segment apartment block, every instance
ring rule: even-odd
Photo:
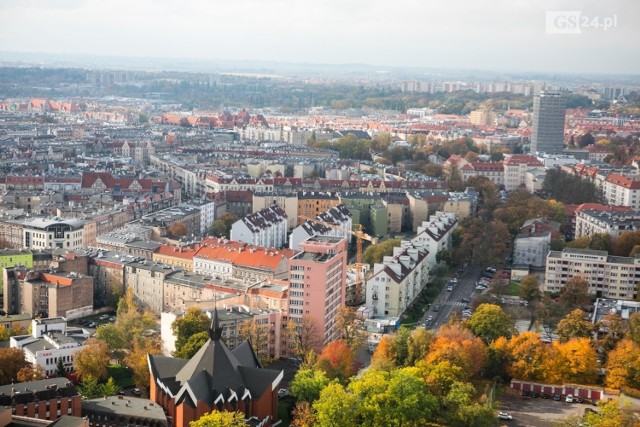
[[[436,215],[431,215],[428,221],[423,221],[422,225],[418,227],[416,235],[411,240],[411,244],[416,247],[423,247],[427,252],[428,262],[430,266],[436,265],[436,254],[443,250],[450,250],[451,246],[451,237],[453,232],[458,225],[458,219],[454,214],[441,212],[436,212]]]
[[[635,176],[631,177],[615,173],[610,173],[604,181],[602,190],[604,202],[609,205],[616,206],[628,206],[635,210],[640,210],[640,177]]]
[[[316,325],[319,330],[318,340],[326,344],[340,337],[336,322],[336,317],[339,307],[344,305],[346,288],[347,246],[346,238],[327,236],[315,236],[301,243],[302,252],[295,255],[289,262],[289,317],[295,323],[300,324],[304,318],[310,318]]]
[[[594,234],[606,234],[617,240],[623,232],[633,232],[640,229],[640,212],[637,211],[627,212],[603,211],[599,210],[581,210],[576,212],[575,237],[590,236]]]
[[[545,280],[543,287],[545,292],[560,292],[565,286],[567,281],[575,277],[580,277],[589,283],[589,293],[600,298],[622,299],[631,300],[637,298],[638,292],[637,284],[640,277],[640,257],[628,257],[610,256],[606,251],[566,248],[562,251],[550,251],[547,257]]]
[[[257,246],[279,248],[283,247],[286,243],[288,227],[287,214],[280,206],[275,205],[244,217],[233,224],[231,230],[231,240],[243,242]]]

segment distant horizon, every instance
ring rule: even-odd
[[[342,73],[350,74],[358,71],[392,77],[396,80],[402,79],[447,80],[446,75],[434,79],[429,71],[436,73],[453,72],[475,75],[475,79],[499,81],[517,77],[517,80],[541,80],[541,78],[552,79],[559,77],[586,80],[590,78],[602,78],[632,80],[638,80],[625,84],[640,85],[640,73],[607,73],[555,72],[540,70],[497,69],[441,67],[422,67],[398,65],[387,66],[373,63],[334,63],[239,59],[176,57],[133,55],[107,55],[86,53],[33,52],[0,50],[0,65],[5,66],[42,66],[46,68],[70,67],[84,69],[105,69],[156,72],[224,73],[239,72],[259,74],[269,72],[285,72],[284,76],[294,68],[299,68],[297,72],[310,71],[305,69],[310,67],[347,68],[347,70],[341,69]],[[328,70],[322,71],[315,70],[314,74],[328,77],[332,75]],[[180,61],[167,68],[161,67],[161,63],[167,61]],[[460,80],[466,77],[455,75],[450,77],[449,81]],[[152,61],[152,64],[135,64],[140,61]],[[82,64],[84,60],[94,59],[94,63]],[[118,61],[130,62],[118,64]]]
[[[596,0],[546,0],[513,2],[508,0],[397,0],[391,4],[385,0],[323,0],[319,2],[303,2],[299,0],[236,0],[232,2],[212,2],[205,0],[0,0],[0,46],[10,51],[68,55],[103,55],[124,58],[160,58],[167,60],[186,58],[202,61],[276,62],[286,64],[373,64],[377,67],[448,70],[482,70],[512,73],[548,73],[558,75],[634,75],[640,72],[640,2],[613,0],[604,3]]]

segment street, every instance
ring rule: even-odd
[[[436,329],[443,324],[447,322],[452,312],[460,309],[466,305],[470,305],[472,303],[465,304],[459,300],[465,298],[471,301],[476,295],[475,284],[481,273],[481,267],[474,265],[469,265],[458,280],[457,284],[452,291],[447,291],[445,286],[433,303],[430,308],[423,316],[420,322],[422,324],[429,315],[433,316],[433,321],[426,327],[429,329]],[[440,310],[434,313],[434,308],[439,305]]]

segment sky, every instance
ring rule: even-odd
[[[640,74],[640,0],[342,0],[0,0],[0,51],[108,55],[115,56],[265,61],[326,64],[369,64],[384,67],[450,68],[530,72],[575,73]],[[580,12],[581,29],[572,24],[576,12]],[[606,21],[611,27],[605,30],[602,26]],[[561,33],[578,29],[579,33]]]

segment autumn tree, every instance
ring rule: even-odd
[[[628,337],[634,342],[640,346],[640,311],[632,314],[629,318],[629,328]]]
[[[608,360],[606,365],[607,371],[605,382],[608,387],[618,389],[623,386],[627,386],[635,388],[640,388],[640,346],[629,339],[623,339],[617,345],[614,350],[609,353]]]
[[[19,370],[17,374],[17,378],[18,382],[26,382],[45,379],[46,378],[46,374],[44,370],[40,365],[34,364],[28,364]]]
[[[178,356],[178,352],[182,349],[192,336],[202,332],[207,332],[211,321],[205,313],[198,307],[192,307],[187,310],[184,316],[175,319],[171,326],[172,331],[176,338],[176,353],[173,354],[177,357],[185,357],[184,354]]]
[[[492,304],[481,304],[464,324],[478,337],[488,344],[500,337],[510,338],[514,332],[515,328],[515,323],[513,318],[502,310],[500,306]]]
[[[438,363],[445,360],[450,362],[454,365],[459,366],[469,378],[477,374],[484,364],[486,353],[486,347],[482,340],[476,337],[467,329],[459,325],[456,324],[452,325],[442,325],[431,342],[430,351],[425,359],[427,363]]]
[[[356,398],[352,393],[348,393],[342,385],[338,383],[329,383],[321,392],[319,398],[313,405],[316,414],[317,426],[323,427],[344,426],[356,425],[358,418],[358,402]]]
[[[386,334],[381,337],[372,356],[371,365],[374,369],[381,370],[390,370],[396,366],[396,358],[395,349],[392,337]]]
[[[504,380],[508,379],[507,369],[510,363],[510,355],[508,347],[508,340],[504,337],[498,337],[495,341],[491,342],[487,348],[487,353],[485,362],[484,373],[486,377],[491,378],[499,377]]]
[[[407,353],[406,366],[414,366],[418,361],[423,359],[428,353],[434,333],[431,331],[424,328],[417,328],[412,331],[407,344]]]
[[[187,227],[184,223],[180,222],[177,222],[169,226],[168,231],[170,236],[174,238],[178,238],[182,237],[186,235],[188,231]]]
[[[597,411],[586,412],[583,420],[585,424],[591,427],[638,427],[637,417],[629,406],[630,405],[619,398],[600,403]]]
[[[521,279],[519,289],[519,295],[522,300],[526,301],[532,308],[534,303],[538,301],[542,298],[542,294],[537,277],[534,275],[527,275]]]
[[[269,338],[270,331],[268,323],[264,324],[257,321],[255,317],[253,317],[249,320],[245,320],[238,328],[238,334],[242,337],[249,340],[260,362],[264,365],[268,364],[270,360]]]
[[[190,421],[190,427],[246,427],[247,425],[244,419],[244,415],[240,412],[223,411],[213,410],[213,411],[201,417],[195,421]]]
[[[85,376],[90,376],[96,379],[100,379],[106,376],[107,370],[110,360],[109,349],[105,341],[94,338],[91,338],[85,342],[84,348],[75,354],[73,362],[74,368],[77,373],[81,378]]]
[[[566,284],[560,295],[560,304],[568,311],[572,311],[576,309],[591,304],[591,298],[589,294],[589,285],[587,281],[577,275],[566,281]]]
[[[630,328],[629,322],[618,315],[613,313],[607,313],[597,326],[598,334],[599,337],[597,342],[602,351],[605,356],[616,346],[618,342],[629,334]]]
[[[566,312],[563,306],[558,302],[552,299],[547,295],[543,295],[541,300],[536,305],[535,311],[537,315],[536,319],[542,327],[544,329],[546,337],[551,338],[552,336],[552,332],[556,330],[557,325],[564,316]]]
[[[553,345],[556,348],[559,362],[555,367],[562,377],[561,381],[582,384],[594,384],[597,379],[598,373],[597,355],[588,338],[574,338],[564,342],[554,342]],[[547,379],[550,373],[551,372],[547,372]]]
[[[640,245],[640,230],[633,231],[623,232],[618,239],[617,243],[615,246],[615,253],[620,256],[631,256],[632,251],[636,246]]]
[[[486,222],[479,218],[467,218],[463,223],[462,240],[461,244],[454,252],[454,259],[459,263],[470,256],[472,263],[483,266],[495,264],[501,260],[506,249],[506,244],[510,239],[510,234],[505,224],[498,220],[494,220]]]
[[[372,266],[376,263],[381,263],[384,257],[384,256],[388,256],[393,254],[393,248],[400,246],[400,239],[389,239],[375,245],[371,245],[365,250],[362,258],[362,262],[370,264]]]
[[[356,371],[355,355],[349,346],[343,340],[337,340],[330,343],[326,346],[318,357],[316,363],[316,369],[322,370],[330,380],[336,379],[340,382],[344,384]]]
[[[151,337],[140,337],[134,340],[133,348],[124,359],[124,363],[132,370],[135,384],[139,388],[147,388],[149,384],[148,354],[157,355],[162,353],[160,339],[156,336]]]
[[[585,314],[581,309],[576,309],[563,318],[558,324],[556,331],[561,342],[565,342],[572,338],[592,338],[595,328],[593,324],[589,321],[584,319]]]
[[[363,347],[366,341],[367,334],[365,330],[364,332],[362,319],[358,315],[356,309],[352,307],[342,306],[338,308],[338,314],[336,318],[336,323],[342,339],[352,350],[354,352],[356,352]]]
[[[303,358],[311,351],[315,351],[321,348],[323,342],[321,332],[319,327],[314,319],[308,316],[305,316],[300,319],[295,319],[290,318],[287,327],[287,337],[290,343],[294,344],[294,354],[298,357]]]
[[[508,369],[509,374],[514,378],[526,380],[542,380],[545,376],[545,362],[549,355],[549,349],[541,340],[539,334],[532,332],[524,332],[522,334],[512,337],[507,346],[511,362]]]
[[[4,341],[8,341],[10,339],[11,335],[10,329],[6,328],[4,325],[0,325],[0,342]]]
[[[290,424],[291,427],[313,427],[317,425],[317,419],[315,411],[311,405],[306,400],[297,402],[292,414],[292,420]]]

